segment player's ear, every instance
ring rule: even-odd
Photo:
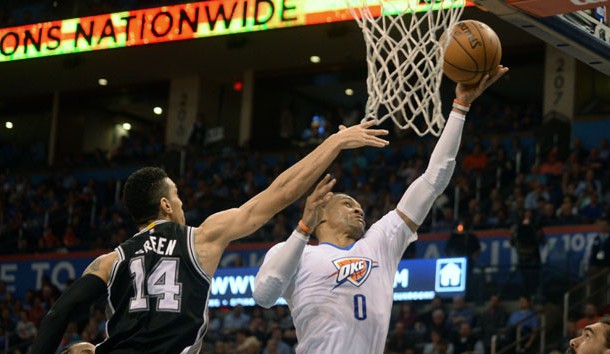
[[[172,207],[168,199],[164,197],[163,196],[160,200],[159,204],[160,206],[160,211],[161,211],[166,214],[171,214],[172,212]]]

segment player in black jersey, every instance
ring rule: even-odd
[[[108,295],[108,306],[111,312],[107,325],[108,338],[96,347],[95,353],[198,353],[207,327],[207,303],[211,282],[224,250],[231,241],[247,236],[263,226],[269,219],[303,195],[314,183],[342,150],[365,146],[384,147],[389,143],[380,136],[388,134],[386,130],[368,129],[374,124],[371,122],[343,129],[329,137],[308,155],[284,172],[266,189],[239,207],[223,211],[210,216],[198,227],[186,227],[181,201],[175,184],[162,169],[149,167],[138,170],[129,177],[124,188],[123,202],[141,231],[112,251],[97,258],[88,266],[83,275],[63,294],[44,319],[33,346],[32,354],[55,352],[70,317],[80,311],[86,311],[91,304],[103,295]]]

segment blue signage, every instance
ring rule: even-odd
[[[444,252],[444,248],[448,234],[438,234],[432,235],[420,234],[416,246],[418,260],[407,260],[400,263],[396,276],[394,291],[394,300],[399,301],[430,299],[435,296],[450,297],[463,293],[466,279],[457,277],[458,271],[464,276],[465,263],[446,260]],[[39,290],[44,276],[63,291],[67,279],[74,279],[80,276],[88,264],[102,252],[100,251],[31,255],[7,256],[0,257],[0,279],[6,283],[8,290],[14,292],[17,297],[22,298],[27,289]],[[233,246],[224,254],[213,281],[212,298],[211,306],[230,306],[238,302],[247,305],[253,305],[251,291],[257,270],[271,244],[263,245],[248,245],[248,249],[237,249]],[[540,248],[543,265],[564,270],[566,274],[581,275],[583,253],[598,233],[594,225],[545,228],[546,243]],[[507,230],[475,232],[481,241],[481,253],[475,264],[475,270],[481,266],[488,277],[501,277],[502,272],[517,265],[517,255],[509,241]],[[238,264],[251,268],[231,268]],[[447,274],[444,279],[441,274]]]
[[[464,296],[466,284],[466,258],[443,258],[441,259],[423,259],[403,260],[399,264],[394,283],[394,301],[430,300],[436,296],[443,298],[452,298],[458,295]],[[209,303],[209,307],[233,306],[237,305],[248,306],[255,306],[252,296],[254,280],[259,268],[226,268],[218,269],[213,279]],[[277,304],[285,304],[284,300],[280,299]]]

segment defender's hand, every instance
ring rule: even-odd
[[[339,131],[331,136],[332,138],[339,139],[339,143],[342,149],[351,149],[365,146],[378,147],[384,147],[390,144],[388,141],[378,137],[388,135],[388,130],[382,129],[369,129],[376,123],[373,121],[368,121],[347,128],[342,125],[339,127]]]
[[[307,226],[313,230],[318,226],[322,219],[322,210],[329,202],[333,195],[331,191],[333,187],[336,183],[336,179],[332,178],[328,173],[317,185],[313,192],[307,197],[304,209],[302,220]]]

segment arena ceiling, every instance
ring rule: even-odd
[[[258,77],[276,77],[280,80],[295,73],[307,74],[334,73],[347,69],[361,68],[364,73],[364,44],[360,30],[354,22],[274,30],[245,34],[107,50],[10,62],[0,64],[0,106],[10,106],[13,100],[20,101],[25,98],[38,95],[47,95],[53,92],[90,92],[97,95],[102,92],[135,91],[164,99],[167,93],[166,83],[173,77],[196,75],[217,82],[231,82],[241,78],[244,70],[253,69]],[[523,31],[495,17],[476,8],[468,8],[462,18],[475,19],[485,22],[495,29],[503,43],[505,63],[531,60],[533,51],[541,53],[544,48],[542,42]],[[343,90],[334,90],[331,84],[322,88],[311,82],[301,81],[298,89],[312,96],[323,97],[328,100],[342,100]],[[322,63],[312,64],[308,59],[314,54],[322,57]],[[108,87],[100,88],[97,81],[102,77],[109,81]],[[359,78],[351,78],[354,83],[364,86],[364,81]],[[130,108],[136,114],[141,108],[136,106]]]

